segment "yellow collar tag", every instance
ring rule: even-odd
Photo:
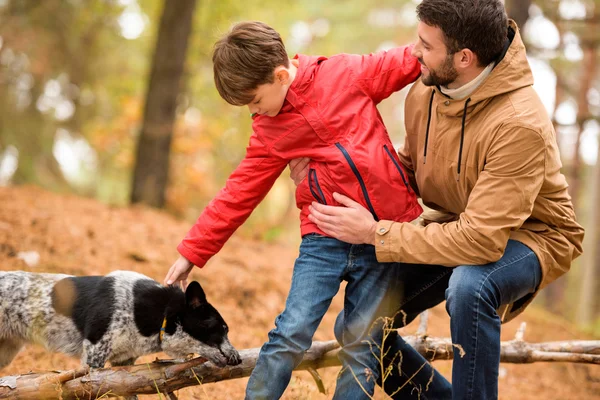
[[[163,321],[162,326],[160,330],[159,337],[159,342],[162,342],[163,340],[164,335],[167,323],[167,318],[165,317]]]

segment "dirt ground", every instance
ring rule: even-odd
[[[167,214],[142,207],[120,208],[111,207],[90,199],[53,194],[32,186],[0,188],[0,270],[20,270],[77,274],[105,274],[118,269],[138,271],[160,281],[177,255],[175,248],[190,227],[188,222],[178,220]],[[260,347],[265,340],[276,316],[283,309],[297,248],[245,240],[234,236],[220,253],[203,269],[194,271],[192,277],[202,283],[209,300],[221,313],[230,327],[230,340],[239,349]],[[600,367],[565,363],[538,363],[525,365],[501,364],[500,399],[510,400],[551,399],[600,399]],[[534,342],[582,339],[591,339],[562,319],[533,306],[521,316],[503,327],[502,340],[511,340],[522,321],[528,322],[525,340]],[[37,371],[73,369],[79,361],[59,354],[51,354],[39,346],[29,345],[17,357],[12,364],[0,372],[1,376]],[[296,372],[283,399],[330,399],[333,393],[338,368],[329,368],[321,371],[328,395],[321,395],[307,372]],[[239,379],[180,390],[178,394],[180,399],[242,399],[247,379]],[[429,336],[449,337],[449,319],[442,305],[432,310],[429,320]],[[343,303],[338,294],[317,333],[314,340],[331,340],[334,320]],[[38,265],[30,268],[16,254],[34,250],[41,257]],[[450,380],[451,362],[437,360],[434,365]],[[402,332],[414,333],[417,327],[414,322]],[[156,356],[148,356],[138,361],[152,361]],[[380,392],[376,398],[384,399]],[[157,396],[142,396],[149,399]]]

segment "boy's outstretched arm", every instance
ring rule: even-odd
[[[228,179],[225,186],[213,199],[203,211],[194,225],[177,248],[181,256],[171,267],[165,279],[165,284],[181,282],[184,286],[188,276],[194,266],[203,267],[210,258],[219,251],[233,233],[248,217],[266,195],[278,177],[285,168],[288,161],[272,155],[254,133],[250,139],[250,143],[247,149],[246,156]]]

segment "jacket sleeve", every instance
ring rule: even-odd
[[[218,252],[235,231],[249,216],[255,208],[264,198],[278,177],[287,165],[287,161],[271,155],[266,147],[254,133],[250,139],[250,143],[245,157],[228,179],[225,186],[207,206],[177,248],[180,254],[199,267],[203,267],[210,258]]]
[[[481,172],[469,196],[466,208],[456,221],[442,224],[432,223],[423,228],[406,223],[397,223],[390,221],[379,221],[375,240],[377,257],[380,262],[400,262],[449,266],[468,265],[480,265],[496,261],[502,257],[511,232],[520,228],[524,221],[530,217],[538,193],[544,180],[546,156],[544,140],[539,133],[531,129],[513,126],[505,128],[504,134],[499,133],[495,144],[488,153],[486,164]]]
[[[352,67],[358,68],[357,78],[367,94],[371,97],[376,104],[387,98],[393,93],[400,90],[417,79],[420,74],[420,65],[417,59],[411,55],[413,45],[399,47],[386,51],[382,51],[368,55],[360,56],[355,56],[360,59],[351,59]]]

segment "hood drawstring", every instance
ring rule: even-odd
[[[460,179],[461,165],[464,140],[465,127],[466,117],[468,105],[472,98],[468,98],[465,103],[463,111],[462,121],[461,126],[461,133],[459,149],[457,171],[457,181],[461,180]],[[423,160],[423,164],[427,163],[426,162],[427,151],[430,128],[432,110],[432,106],[435,93],[435,90],[432,91],[429,104],[428,115],[425,140],[424,147]]]
[[[435,93],[435,90],[432,90],[429,104],[428,115],[427,125],[426,132],[424,147],[423,163],[425,164],[426,162],[427,149],[430,126],[432,109],[432,106]]]
[[[457,173],[457,181],[461,180],[460,179],[461,165],[464,139],[465,125],[467,110],[468,105],[472,98],[468,98],[465,103],[463,111],[462,121],[461,128],[461,136],[460,141],[458,158]]]

